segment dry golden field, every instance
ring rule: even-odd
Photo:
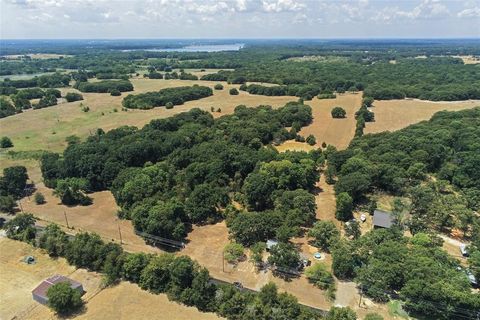
[[[213,313],[203,313],[192,307],[188,307],[169,301],[165,294],[155,295],[140,289],[137,285],[126,282],[122,282],[116,286],[102,289],[101,285],[102,279],[100,274],[69,266],[65,259],[52,259],[40,249],[36,249],[28,244],[6,238],[0,238],[0,289],[1,295],[0,302],[0,319],[34,319],[38,320],[57,319],[56,315],[47,307],[35,302],[32,298],[31,291],[42,281],[46,278],[56,274],[64,275],[82,283],[86,292],[82,299],[87,303],[83,311],[71,317],[77,319],[96,319],[100,320],[135,319],[160,319],[165,320],[176,319],[180,320],[197,319],[221,319]],[[27,254],[35,257],[37,263],[29,265],[21,261]]]
[[[456,111],[464,109],[472,108],[476,106],[480,106],[480,101],[473,101],[437,102],[417,100],[418,99],[408,100],[391,100],[375,101],[372,110],[375,114],[375,122],[367,123],[363,133],[376,133],[384,131],[393,131],[401,129],[410,125],[424,120],[428,120],[435,113],[443,110],[452,111]]]

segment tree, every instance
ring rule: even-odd
[[[8,196],[0,196],[0,212],[10,213],[11,214],[15,212],[16,203],[14,198],[10,195],[6,195]]]
[[[356,220],[352,220],[345,223],[344,229],[347,236],[352,238],[353,239],[357,239],[360,237],[361,233],[360,229],[359,224]]]
[[[34,198],[35,203],[39,205],[45,203],[45,198],[43,194],[39,192],[36,192]]]
[[[67,315],[77,310],[82,307],[83,303],[81,297],[81,293],[77,290],[72,288],[69,282],[61,282],[53,285],[47,290],[48,304],[51,308],[61,315]]]
[[[372,105],[374,101],[375,100],[371,97],[364,97],[362,100],[362,106],[364,106],[368,108],[372,107]]]
[[[152,256],[144,253],[133,253],[126,256],[122,266],[122,276],[125,280],[130,281],[134,283],[139,283],[141,274],[145,268],[149,263]]]
[[[342,241],[336,245],[332,251],[332,269],[335,276],[340,279],[352,279],[355,274],[355,269],[357,265],[356,258],[353,253],[353,249],[350,244]]]
[[[223,88],[224,88],[222,84],[219,83],[215,85],[214,88],[216,90],[223,90]]]
[[[314,224],[313,228],[309,231],[308,235],[314,238],[313,245],[325,251],[329,252],[332,247],[340,240],[340,233],[333,222],[329,221],[319,221]]]
[[[348,307],[332,307],[327,314],[325,318],[327,320],[356,320],[357,318],[356,314],[353,310]]]
[[[121,91],[117,89],[113,89],[111,90],[110,91],[110,95],[113,96],[121,96]]]
[[[316,263],[306,269],[305,274],[308,280],[312,283],[317,287],[323,290],[329,289],[335,286],[335,282],[333,277],[331,273],[327,271],[326,266],[321,263]]]
[[[344,108],[336,106],[338,107],[334,107],[331,111],[332,118],[345,118],[346,116],[346,112]]]
[[[365,316],[364,320],[384,320],[384,318],[380,315],[376,313],[369,313]]]
[[[69,92],[65,95],[65,100],[66,98],[67,102],[71,102],[83,100],[83,96],[81,94],[73,92]]]
[[[0,118],[2,118],[13,115],[17,113],[17,111],[10,101],[8,99],[4,97],[0,97]]]
[[[3,177],[0,177],[0,195],[6,196],[10,195],[17,199],[18,199],[24,196],[24,191],[28,177],[27,171],[24,166],[13,166],[11,167],[4,168],[3,173]]]
[[[314,137],[311,133],[308,137],[307,135],[306,141],[308,144],[312,146],[316,144],[316,140],[315,135]]]
[[[290,243],[279,243],[273,246],[270,250],[270,255],[268,258],[268,262],[273,265],[278,269],[283,270],[287,270],[298,269],[300,262],[300,256],[294,245]]]
[[[224,258],[230,263],[236,263],[240,261],[244,256],[244,246],[239,243],[231,242],[224,247]]]
[[[352,216],[353,204],[353,200],[351,196],[347,193],[345,192],[341,192],[343,193],[338,194],[336,198],[336,217],[338,220],[345,221],[349,220]]]
[[[58,180],[53,194],[61,199],[61,202],[66,205],[78,205],[76,204],[85,205],[91,205],[91,199],[84,193],[88,190],[87,185],[87,180],[82,178],[68,178]]]
[[[161,255],[153,256],[150,260],[147,266],[143,270],[139,281],[139,285],[143,290],[148,290],[154,293],[161,293],[165,292],[168,288],[170,280],[170,274],[171,266],[175,257],[170,254],[163,254]]]
[[[237,89],[236,88],[232,88],[229,90],[229,94],[232,95],[238,95],[239,93]]]
[[[266,244],[263,242],[257,242],[250,248],[251,252],[251,261],[256,265],[260,265],[263,261],[263,254],[266,249]]]
[[[0,148],[8,148],[13,147],[13,144],[10,138],[6,136],[3,136],[0,140]]]
[[[53,257],[65,256],[67,252],[69,242],[68,237],[65,232],[63,232],[59,226],[55,224],[49,224],[45,229],[41,236],[39,240],[39,247],[46,250],[49,255]]]
[[[17,215],[11,220],[5,224],[5,228],[7,236],[8,237],[15,240],[21,240],[19,241],[29,242],[33,239],[35,239],[36,232],[35,227],[35,217],[31,214],[22,213]]]

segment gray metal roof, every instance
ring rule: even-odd
[[[379,210],[375,210],[374,212],[373,221],[373,225],[376,226],[386,228],[390,228],[393,224],[394,218],[391,213]]]

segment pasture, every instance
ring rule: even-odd
[[[0,306],[0,319],[55,319],[59,318],[48,308],[32,300],[31,290],[46,278],[55,274],[62,274],[82,283],[86,292],[82,299],[86,302],[85,309],[74,315],[75,319],[104,319],[108,320],[119,319],[176,319],[180,320],[197,319],[206,320],[221,319],[213,313],[203,313],[192,307],[188,307],[169,301],[165,294],[156,295],[140,289],[137,285],[126,282],[122,282],[112,287],[102,288],[102,275],[82,269],[76,269],[68,264],[64,258],[52,259],[40,249],[36,249],[30,245],[3,237],[0,241],[2,248],[0,252],[0,290],[2,294]],[[27,264],[21,261],[26,255],[33,255],[36,260],[36,264]]]
[[[433,114],[442,110],[451,111],[456,111],[475,107],[480,105],[480,101],[476,100],[459,101],[451,102],[438,102],[426,101],[415,99],[405,99],[403,100],[391,100],[375,101],[371,110],[375,113],[375,122],[367,122],[364,131],[365,134],[370,133],[376,133],[384,131],[393,131],[398,130],[418,122],[430,119]]]

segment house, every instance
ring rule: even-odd
[[[373,224],[374,228],[390,228],[394,223],[394,218],[392,214],[392,213],[387,212],[379,210],[375,210],[374,213],[373,220]]]
[[[48,304],[48,300],[47,293],[48,289],[55,284],[63,282],[67,282],[70,284],[71,288],[77,290],[83,295],[85,292],[81,283],[75,281],[61,275],[55,275],[42,281],[32,292],[33,299],[38,302],[45,305]]]

